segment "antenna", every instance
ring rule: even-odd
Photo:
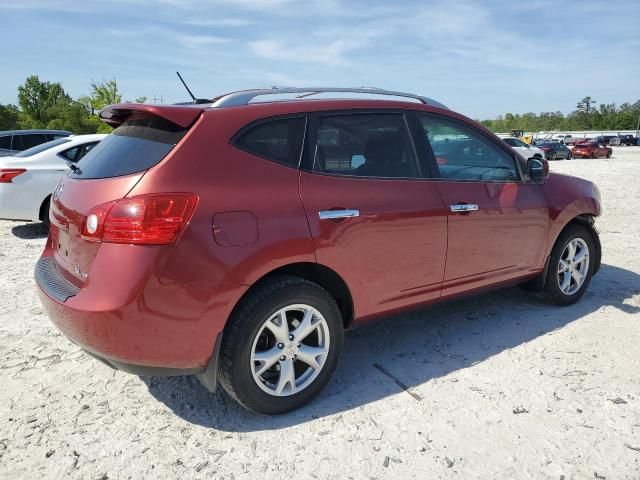
[[[177,70],[176,73],[189,95],[192,99],[194,104],[198,104],[211,103],[211,101],[207,99],[199,99],[194,96],[192,92],[189,88],[181,75]]]

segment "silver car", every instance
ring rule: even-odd
[[[11,131],[0,131],[0,156],[10,156],[33,147],[49,141],[70,136],[72,132],[61,130],[13,130]]]

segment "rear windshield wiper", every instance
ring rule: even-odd
[[[75,164],[75,162],[70,161],[66,161],[66,163],[70,169],[71,169],[74,174],[80,175],[82,174],[82,170]]]

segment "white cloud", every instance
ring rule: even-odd
[[[192,19],[181,22],[188,25],[203,27],[240,27],[253,25],[255,22],[246,19],[240,18],[224,18],[202,19],[197,19]]]
[[[129,30],[112,28],[105,29],[105,33],[115,37],[123,38],[134,37],[149,37],[147,36],[169,38],[189,48],[196,48],[209,45],[221,44],[229,42],[228,38],[210,35],[195,35],[179,33],[172,30],[155,27],[148,27],[141,29],[133,29]]]
[[[272,60],[282,60],[306,63],[319,63],[325,65],[336,66],[348,64],[346,54],[365,46],[364,42],[360,41],[352,41],[340,39],[328,43],[318,42],[306,44],[302,44],[298,42],[285,43],[279,40],[267,39],[263,39],[248,43],[253,53],[260,57]]]

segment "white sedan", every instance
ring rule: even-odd
[[[52,192],[62,175],[70,169],[67,163],[74,164],[78,162],[96,145],[107,135],[101,134],[70,136],[41,144],[12,156],[0,157],[0,219],[43,221],[48,224],[49,218],[49,203]]]
[[[544,151],[534,146],[528,144],[516,137],[505,137],[501,139],[525,158],[525,159],[534,158],[544,159],[545,155]]]

